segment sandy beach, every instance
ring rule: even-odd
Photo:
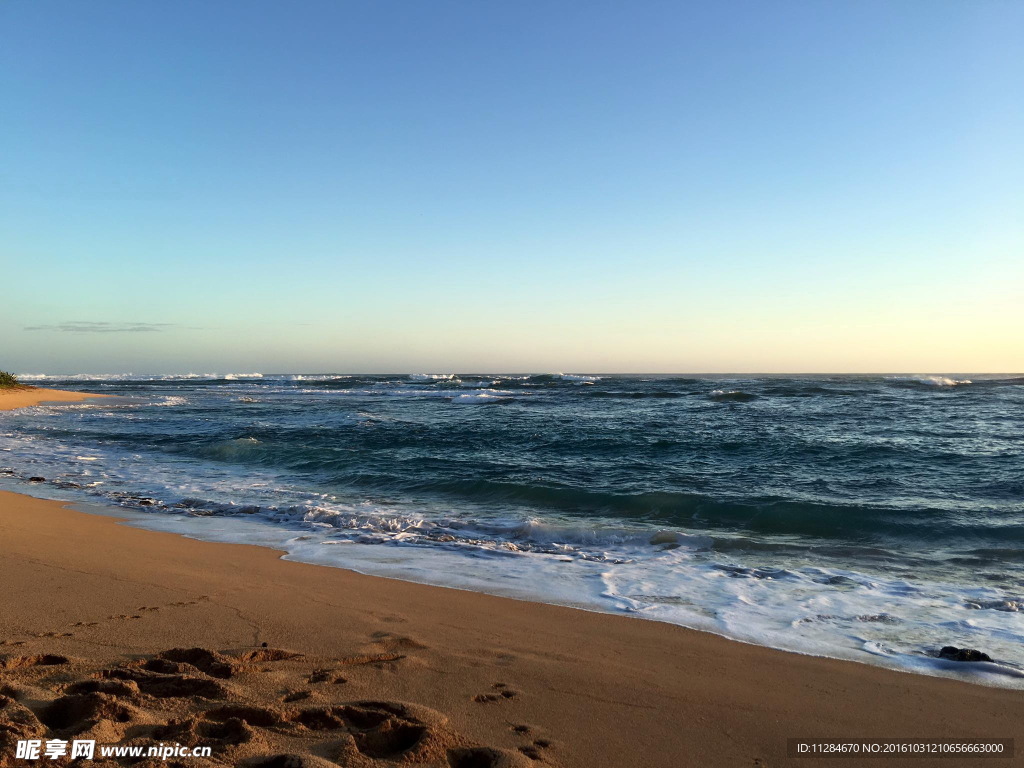
[[[0,411],[32,406],[50,402],[79,402],[94,398],[108,397],[108,395],[69,391],[27,386],[10,389],[0,389]]]
[[[289,764],[480,766],[731,766],[832,765],[832,760],[786,758],[787,738],[915,737],[1010,738],[1024,736],[1024,699],[1016,692],[775,651],[665,624],[426,586],[281,560],[274,550],[252,546],[202,542],[118,524],[117,519],[68,509],[61,504],[2,491],[0,498],[0,579],[0,679],[0,764],[13,764],[11,739],[76,737],[123,744],[173,743],[210,745],[214,761],[230,764],[281,753],[305,756]],[[879,761],[885,765],[1012,765],[1013,759],[901,759]]]

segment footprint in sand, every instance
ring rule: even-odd
[[[7,670],[22,669],[31,667],[64,665],[70,663],[70,659],[64,656],[55,654],[40,654],[42,655],[20,656],[0,656],[0,669]]]
[[[347,666],[352,666],[373,665],[382,667],[385,665],[401,661],[407,658],[406,654],[392,653],[381,653],[377,654],[370,654],[346,657],[337,660],[340,665]]]
[[[243,768],[336,768],[336,764],[315,756],[287,753],[268,756],[262,756],[250,759],[242,764]]]
[[[176,601],[166,604],[165,607],[187,607],[196,605],[209,600],[209,596],[202,595],[192,600]]]
[[[154,730],[152,736],[159,741],[171,741],[191,747],[202,745],[212,746],[222,751],[232,747],[254,743],[261,747],[265,742],[261,733],[239,718],[231,718],[221,721],[211,721],[196,716],[182,720],[174,720]]]
[[[136,683],[142,693],[157,698],[189,698],[194,697],[211,700],[227,699],[230,695],[229,691],[217,681],[202,677],[193,677],[178,675],[167,675],[140,671],[132,672],[128,670],[108,670],[102,673],[118,679],[126,679]]]
[[[334,670],[326,669],[316,669],[307,678],[307,682],[311,684],[328,683],[341,685],[348,682],[346,678],[337,674]]]
[[[383,646],[390,650],[398,649],[415,650],[423,650],[430,647],[410,637],[386,632],[376,632],[371,635],[372,643]]]
[[[64,693],[69,695],[93,693],[102,693],[121,698],[134,698],[140,696],[140,690],[136,682],[129,680],[103,679],[75,681],[64,689]]]
[[[519,747],[519,751],[525,755],[530,759],[538,762],[544,758],[539,749],[532,745]]]
[[[521,756],[505,750],[460,746],[465,743],[463,738],[451,730],[444,714],[427,708],[399,702],[361,701],[338,706],[311,708],[297,712],[290,720],[312,731],[345,732],[349,735],[336,743],[336,752],[327,755],[334,763],[342,765],[364,765],[366,760],[437,765],[444,762],[457,768],[516,768],[523,765]]]
[[[243,653],[237,658],[244,663],[257,663],[281,661],[290,659],[301,658],[303,654],[300,654],[276,648],[262,647],[257,649]]]
[[[248,705],[240,705],[230,704],[206,711],[203,715],[204,719],[220,722],[225,722],[232,719],[239,719],[251,726],[270,727],[280,724],[284,718],[282,713],[274,709]]]
[[[237,661],[222,654],[203,648],[195,647],[193,648],[177,648],[164,651],[157,654],[157,659],[189,665],[210,676],[222,679],[231,678],[237,671]]]
[[[140,721],[137,711],[120,701],[117,697],[102,693],[94,693],[76,694],[61,697],[46,705],[39,713],[38,719],[53,732],[61,736],[77,735],[102,723],[128,724]]]
[[[20,740],[40,738],[45,732],[45,728],[32,711],[9,696],[0,695],[0,756],[13,755],[16,748],[16,743]]]
[[[0,697],[6,697],[15,700],[20,699],[23,694],[22,690],[12,685],[4,683],[5,684],[0,684]]]
[[[536,761],[540,761],[545,758],[544,751],[552,747],[552,743],[546,739],[536,739],[532,744],[519,747],[519,751],[532,760]]]
[[[304,680],[335,684],[345,681],[334,668],[316,668],[299,653],[264,647],[228,654],[202,648],[174,648],[105,668],[85,669],[85,662],[56,654],[0,655],[0,669],[11,682],[0,686],[0,755],[5,754],[10,738],[94,738],[108,744],[143,745],[174,742],[189,746],[212,746],[223,763],[248,768],[335,768],[339,765],[422,764],[452,768],[524,768],[537,762],[548,743],[538,738],[518,751],[479,746],[452,728],[445,714],[416,704],[386,701],[328,702],[344,688],[278,688],[263,681],[287,678],[292,685]],[[55,698],[40,701],[37,693],[25,693],[15,684],[22,675],[39,685],[39,669],[56,669],[58,673],[41,678]],[[387,663],[406,657],[400,653],[381,653],[335,660],[334,666]],[[505,700],[518,695],[504,683],[494,683],[493,690],[477,700]],[[376,641],[390,647],[415,647],[415,640],[389,635],[377,635]],[[263,676],[275,662],[284,662],[269,679]],[[516,733],[532,733],[526,725]]]
[[[452,768],[519,768],[526,762],[523,756],[503,750],[485,747],[469,747],[449,750],[447,757],[448,765]]]
[[[473,701],[479,703],[493,703],[516,698],[519,694],[519,692],[509,688],[506,683],[495,683],[492,687],[495,692],[482,693],[477,695],[472,698]]]

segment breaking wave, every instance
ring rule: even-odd
[[[917,375],[915,376],[899,376],[887,377],[889,381],[907,383],[935,387],[955,387],[969,385],[973,383],[971,379],[958,379],[945,376],[933,375]]]

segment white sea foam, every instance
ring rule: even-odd
[[[218,379],[235,380],[258,379],[264,377],[260,373],[229,373],[225,374],[211,373],[153,374],[138,374],[130,373],[100,374],[17,374],[18,378],[25,381],[68,381],[91,382],[131,381],[136,382],[214,380]]]
[[[558,373],[557,376],[566,381],[570,381],[582,383],[592,383],[598,381],[602,377],[590,375],[574,374]]]
[[[660,620],[709,631],[742,640],[806,653],[858,660],[1012,687],[1024,687],[1020,669],[1005,665],[957,666],[922,654],[920,648],[953,644],[981,647],[998,659],[1023,663],[1024,625],[1017,604],[990,588],[957,586],[917,578],[911,583],[884,574],[808,566],[805,562],[757,556],[746,564],[736,561],[737,551],[710,536],[683,531],[533,518],[523,520],[455,517],[367,503],[351,504],[281,486],[273,474],[245,467],[246,483],[219,465],[207,471],[197,465],[182,477],[171,466],[120,462],[117,453],[91,455],[87,466],[58,441],[0,437],[0,444],[11,441],[17,456],[48,476],[67,477],[69,468],[82,485],[120,478],[140,493],[120,499],[132,506],[144,496],[170,504],[185,494],[197,498],[178,509],[130,514],[136,524],[205,539],[253,543],[284,549],[289,559],[355,569],[367,573]],[[260,448],[257,440],[242,437],[223,447],[230,453]],[[17,485],[21,489],[72,499],[79,492]],[[202,498],[234,498],[236,503],[213,506]],[[272,503],[290,496],[295,506],[246,506]],[[208,514],[218,515],[217,525],[209,526]],[[381,546],[396,548],[382,558]]]
[[[149,376],[141,377],[130,373],[120,374],[39,374],[24,373],[16,375],[18,379],[24,381],[102,381],[125,380],[151,380],[159,377]]]
[[[971,379],[956,379],[944,376],[934,375],[915,375],[913,376],[901,376],[885,377],[890,380],[899,381],[908,381],[938,387],[954,387],[958,386],[969,385],[973,383]]]
[[[454,404],[481,404],[506,402],[512,399],[513,392],[489,389],[470,393],[463,394],[452,397],[451,402]]]
[[[603,531],[533,519],[505,524],[404,515],[366,505],[328,504],[277,515],[256,515],[220,519],[212,528],[202,517],[129,513],[134,524],[208,540],[255,543],[287,551],[286,559],[352,569],[365,573],[653,619],[700,629],[743,641],[815,655],[871,662],[888,667],[1013,688],[1024,688],[1022,667],[1004,664],[956,664],[922,653],[920,649],[949,642],[981,647],[1001,660],[1019,659],[1024,629],[1017,613],[964,607],[965,592],[978,603],[994,591],[983,587],[969,588],[917,579],[912,583],[873,574],[785,563],[759,568],[741,567],[722,559],[711,538],[678,532]],[[298,519],[308,528],[299,534],[294,527]],[[384,557],[381,545],[392,547]]]
[[[476,390],[457,395],[450,389],[407,389],[383,387],[371,389],[316,389],[312,388],[299,390],[302,394],[314,394],[322,396],[345,398],[428,398],[447,399],[453,402],[466,403],[491,401],[495,399],[507,399],[524,393],[516,393],[509,391],[492,389]]]
[[[448,380],[456,380],[456,374],[434,374],[416,373],[414,374],[410,374],[408,378],[414,381],[425,381]]]
[[[182,396],[169,396],[162,398],[159,402],[151,403],[155,406],[166,407],[171,407],[183,405],[188,402],[186,397]]]

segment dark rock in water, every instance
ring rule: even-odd
[[[992,661],[991,657],[987,654],[975,649],[959,648],[952,646],[946,646],[940,650],[938,656],[944,659],[963,662]]]
[[[29,482],[44,482],[45,478],[38,476],[33,476],[29,478]]]

